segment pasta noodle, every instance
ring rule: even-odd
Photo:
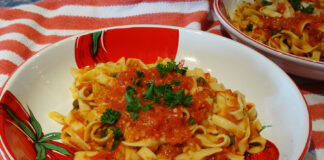
[[[76,150],[74,159],[79,160],[89,159],[94,160],[105,159],[144,160],[167,159],[183,160],[218,159],[222,160],[227,159],[236,160],[243,159],[246,153],[254,154],[264,151],[266,140],[260,136],[261,124],[257,118],[255,106],[251,103],[247,103],[243,94],[237,91],[233,92],[227,89],[208,73],[204,73],[201,69],[188,70],[184,67],[180,67],[173,60],[159,58],[155,64],[145,64],[137,59],[129,59],[125,61],[123,57],[117,63],[109,62],[92,67],[86,67],[78,70],[72,68],[72,74],[75,80],[71,89],[74,100],[72,111],[65,116],[55,112],[50,112],[49,117],[63,125],[61,137],[64,144],[68,145]]]
[[[320,61],[324,61],[324,3],[320,0],[289,0],[256,0],[254,3],[244,2],[238,6],[232,18],[231,23],[238,29],[254,39],[269,46],[282,51],[309,59]]]

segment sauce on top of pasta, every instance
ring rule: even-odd
[[[201,69],[189,70],[173,60],[159,58],[156,64],[143,64],[139,59],[128,59],[127,61],[123,58],[116,63],[110,62],[92,67],[87,67],[77,70],[72,68],[72,74],[75,80],[71,90],[75,99],[73,103],[74,108],[66,117],[54,111],[49,114],[51,118],[64,125],[62,129],[62,142],[78,151],[75,154],[75,159],[79,160],[88,159],[114,159],[137,160],[168,159],[184,160],[191,159],[239,159],[262,152],[269,143],[259,134],[265,127],[258,120],[254,104],[245,102],[244,95],[237,91],[233,92],[227,89],[208,73],[204,73]],[[278,159],[278,152],[275,153],[271,158]]]

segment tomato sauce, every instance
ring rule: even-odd
[[[135,68],[128,68],[126,71],[119,73],[113,86],[103,86],[98,93],[94,95],[96,104],[104,104],[105,108],[111,108],[120,111],[121,115],[118,121],[115,125],[122,130],[125,139],[130,142],[146,139],[165,140],[169,145],[162,147],[159,152],[164,157],[173,157],[179,153],[180,153],[179,146],[185,144],[192,136],[188,119],[180,109],[185,106],[180,105],[176,105],[170,108],[163,102],[163,97],[160,104],[154,103],[150,100],[145,100],[142,96],[148,89],[145,83],[150,83],[154,81],[155,85],[169,84],[173,81],[177,80],[181,81],[179,85],[172,85],[172,91],[176,92],[181,89],[185,89],[185,95],[189,94],[194,84],[193,78],[189,76],[184,76],[175,72],[170,72],[162,78],[160,73],[156,68],[152,68],[145,70],[139,70],[145,73],[139,86],[134,84],[131,79],[136,82],[138,79]],[[195,123],[200,123],[212,113],[212,107],[205,99],[216,94],[207,83],[201,86],[204,89],[192,95],[194,102],[190,105],[186,107],[189,112],[191,117],[195,118]],[[132,120],[131,116],[126,110],[126,106],[127,102],[125,98],[126,86],[131,86],[136,90],[137,94],[134,94],[134,97],[139,97],[142,105],[151,104],[153,103],[153,109],[145,112],[140,109],[138,119]],[[105,154],[101,156],[110,156]],[[103,108],[100,112],[104,112]]]
[[[310,39],[309,38],[309,43],[314,44],[320,43],[324,35],[318,28],[322,25],[324,21],[324,17],[323,15],[317,16],[313,16],[310,14],[306,13],[302,13],[296,12],[294,17],[287,18],[279,17],[275,17],[273,18],[269,17],[261,18],[263,23],[263,26],[258,28],[258,29],[269,30],[269,31],[274,32],[282,30],[288,30],[295,33],[296,35],[300,36],[302,35],[301,30],[302,25],[306,22],[308,22],[304,29],[305,30],[309,33]]]

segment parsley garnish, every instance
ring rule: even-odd
[[[135,84],[138,86],[141,86],[141,79],[138,79]]]
[[[129,93],[134,94],[135,93],[136,95],[137,91],[135,90],[136,89],[131,86],[127,86],[126,88],[126,92],[131,92]]]
[[[142,106],[141,102],[140,104],[140,100],[137,96],[136,100],[133,95],[133,94],[137,92],[136,91],[133,87],[128,86],[126,89],[125,98],[127,100],[126,111],[128,111],[130,114],[133,120],[136,120],[138,118],[138,114],[139,110]]]
[[[188,120],[189,124],[192,125],[195,123],[195,119],[192,117],[191,116]]]
[[[145,111],[145,112],[149,110],[153,109],[153,104],[148,104],[143,107],[143,111]]]
[[[180,80],[179,79],[175,79],[177,80],[171,81],[171,85],[179,85],[180,84]]]
[[[248,32],[253,31],[253,24],[248,24],[246,28],[246,31],[250,31]]]
[[[180,68],[180,66],[179,68],[180,64],[175,64],[177,63],[173,60],[175,59],[171,59],[171,62],[167,62],[167,63],[168,64],[164,65],[160,63],[157,64],[156,67],[159,71],[159,72],[162,76],[163,77],[168,73],[172,71],[177,71],[175,72],[182,74],[183,76],[186,72],[188,68],[186,67]]]
[[[111,130],[112,130],[114,135],[113,136],[114,141],[113,142],[111,149],[111,151],[114,150],[117,146],[121,138],[123,138],[124,135],[123,135],[122,131],[118,128],[111,128]]]
[[[163,102],[168,105],[169,108],[173,107],[175,105],[180,104],[186,106],[187,106],[193,103],[193,99],[191,95],[185,95],[184,93],[184,89],[179,90],[178,92],[174,92],[172,91],[172,87],[170,84],[166,84],[155,86],[154,81],[152,83],[148,83],[146,84],[148,88],[146,92],[143,94],[143,98],[147,100],[153,100],[154,103],[156,103],[160,104],[160,98],[164,96],[164,98]]]
[[[137,120],[139,116],[140,115],[136,112],[129,112],[131,116],[132,120]]]
[[[300,8],[300,0],[291,0],[292,7],[296,10],[299,10]]]
[[[192,96],[190,95],[185,95],[184,93],[184,89],[180,89],[178,92],[173,92],[172,90],[168,89],[165,91],[165,95],[164,100],[163,102],[168,105],[169,108],[171,108],[175,105],[181,104],[185,106],[187,106],[191,104],[192,104],[193,100]]]
[[[151,82],[153,83],[146,83],[146,87],[147,85],[148,87],[147,91],[143,94],[143,98],[147,100],[152,100],[154,96],[154,89],[155,87],[154,82],[156,81]]]
[[[308,7],[303,7],[302,5],[302,9],[299,11],[306,13],[313,13],[314,9],[315,8],[311,5],[306,6]]]
[[[270,2],[266,0],[262,0],[262,6],[265,6],[272,5],[272,2]]]
[[[140,78],[144,77],[144,72],[140,71],[136,71],[137,77]]]
[[[135,79],[133,77],[131,78],[130,79],[133,85],[135,83]]]
[[[107,110],[102,114],[101,119],[102,122],[110,124],[115,124],[118,120],[118,119],[120,116],[120,112],[116,110],[114,110],[110,108],[107,108],[109,109],[105,109]]]

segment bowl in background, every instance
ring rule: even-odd
[[[324,80],[324,62],[307,59],[278,50],[268,46],[248,36],[242,32],[238,29],[234,27],[228,19],[233,16],[237,5],[241,4],[244,1],[253,2],[253,0],[214,0],[214,10],[218,18],[225,29],[229,34],[231,38],[248,46],[253,48],[261,53],[273,61],[288,73],[307,78],[319,80]]]

